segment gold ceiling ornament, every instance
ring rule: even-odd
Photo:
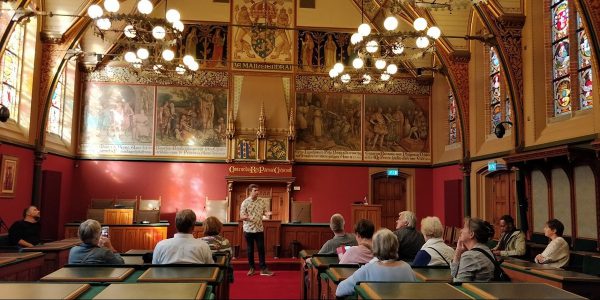
[[[457,9],[465,9],[469,8],[473,5],[477,5],[481,3],[487,3],[487,0],[391,0],[389,3],[390,8],[393,13],[397,13],[402,10],[402,6],[407,5],[411,5],[415,7],[430,10],[447,10],[451,11]]]
[[[154,8],[151,0],[138,0],[135,13],[125,13],[119,12],[120,7],[119,0],[103,0],[103,6],[96,4],[90,6],[87,11],[87,16],[93,20],[93,25],[94,34],[104,40],[109,39],[119,47],[123,60],[130,64],[131,68],[169,76],[175,74],[183,75],[196,72],[199,68],[198,60],[190,54],[178,58],[176,48],[183,38],[184,25],[180,19],[180,13],[174,9],[167,9],[168,2],[165,6],[165,18],[159,18],[150,16]]]

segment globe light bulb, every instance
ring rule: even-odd
[[[387,17],[384,21],[384,28],[389,31],[391,31],[395,30],[398,26],[398,21],[395,17],[391,16],[389,17]]]
[[[352,63],[352,64],[355,69],[359,69],[363,67],[364,63],[364,61],[360,58],[355,58]]]
[[[352,34],[351,38],[351,42],[354,46],[355,45],[363,40],[363,36],[362,35],[358,33],[353,33],[355,34]]]
[[[380,77],[381,80],[383,81],[387,81],[389,80],[391,76],[390,75],[386,73],[382,73]]]
[[[197,71],[199,68],[199,64],[195,61],[194,60],[193,64],[188,65],[188,68],[193,71]]]
[[[170,49],[166,49],[162,52],[162,56],[165,61],[170,61],[174,59],[175,53]]]
[[[136,61],[137,57],[135,53],[131,51],[129,51],[125,53],[124,57],[125,61],[129,62],[130,63],[134,63]]]
[[[404,46],[400,42],[396,42],[392,47],[392,53],[399,55],[403,53],[404,51]]]
[[[183,75],[186,71],[185,67],[182,65],[178,65],[175,70],[176,70],[176,73],[180,75]]]
[[[344,69],[344,65],[342,63],[338,62],[339,63],[336,63],[333,67],[334,70],[338,73],[342,73]]]
[[[189,64],[193,64],[195,61],[194,57],[190,55],[186,55],[183,57],[183,61],[185,65],[189,67],[191,65]]]
[[[134,67],[139,69],[140,67],[141,69],[142,64],[142,60],[140,58],[136,58],[132,64]]]
[[[96,20],[96,24],[100,30],[106,30],[110,29],[111,25],[111,23],[109,19],[107,18],[101,18]]]
[[[99,5],[95,4],[89,7],[87,11],[89,17],[93,19],[99,18],[99,17],[103,15],[103,11],[101,7]]]
[[[157,73],[161,73],[163,70],[163,66],[161,64],[157,64],[153,66],[153,70]]]
[[[138,11],[143,14],[149,14],[152,12],[153,8],[153,3],[148,0],[140,0],[137,5]]]
[[[438,27],[434,26],[432,27],[430,27],[427,31],[427,35],[433,39],[438,39],[441,35],[441,31]]]
[[[154,38],[160,40],[164,39],[166,32],[165,28],[161,26],[155,26],[152,30],[152,34]]]
[[[379,47],[379,46],[377,42],[378,41],[372,40],[368,42],[367,41],[366,48],[367,52],[372,53],[376,53]]]
[[[420,31],[424,30],[427,26],[427,22],[425,18],[420,17],[416,19],[415,19],[413,23],[413,26],[415,30]]]
[[[344,84],[345,83],[351,82],[350,81],[351,78],[349,74],[344,74],[341,76],[341,80]]]
[[[394,64],[389,64],[386,69],[386,73],[388,73],[390,75],[396,74],[398,70],[397,66]]]
[[[375,63],[375,67],[380,70],[385,68],[387,63],[386,62],[386,61],[382,59],[377,59]]]
[[[371,77],[370,75],[366,74],[365,74],[361,77],[363,78],[362,83],[365,84],[365,85],[370,83],[372,78]]]
[[[368,24],[364,23],[358,27],[358,32],[361,36],[365,37],[369,35],[371,31],[371,27]]]
[[[118,0],[105,0],[104,3],[104,8],[109,12],[114,13],[118,11],[120,7],[120,4]]]
[[[145,48],[141,48],[136,51],[137,57],[143,60],[147,59],[149,56],[149,51]]]
[[[169,9],[166,13],[166,18],[168,22],[173,23],[180,20],[180,13],[175,9]]]
[[[174,22],[173,23],[172,25],[177,31],[182,32],[184,31],[184,24],[179,20],[178,20]]]
[[[331,69],[329,72],[329,76],[332,78],[334,78],[338,76],[339,74],[335,69]]]
[[[416,39],[416,45],[417,47],[422,49],[427,47],[428,45],[429,47],[429,39],[426,37],[420,37]]]
[[[124,35],[129,38],[135,38],[137,34],[137,33],[133,25],[127,25],[126,27],[125,25],[123,32],[124,30]]]

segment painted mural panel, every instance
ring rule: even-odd
[[[361,105],[362,95],[358,94],[300,93],[296,95],[296,129],[297,135],[295,149],[295,160],[324,160],[353,161],[362,159],[361,144]]]
[[[226,157],[226,141],[225,136],[227,121],[227,90],[216,88],[184,87],[174,87],[158,86],[157,90],[156,135],[155,155],[172,156],[219,158]]]
[[[364,131],[364,146],[365,150],[364,161],[389,161],[423,163],[431,162],[430,144],[429,139],[430,135],[429,120],[429,98],[411,98],[405,95],[365,95]]]
[[[81,132],[81,142],[79,150],[81,154],[93,156],[102,155],[152,155],[154,102],[154,86],[115,84],[87,83],[84,88],[83,117]]]
[[[269,160],[276,160],[278,161],[287,160],[287,141],[284,139],[276,139],[272,138],[274,139],[268,139],[267,141],[266,152],[266,159]]]
[[[352,53],[350,41],[351,34],[347,33],[311,31],[306,31],[300,30],[298,36],[298,57],[299,71],[310,72],[317,72],[328,73],[336,62],[342,62],[347,65],[349,64],[349,53]]]
[[[224,25],[210,25],[186,24],[184,33],[183,34],[184,38],[178,48],[180,58],[186,55],[191,55],[199,60],[201,69],[211,68],[222,69],[227,68],[227,47],[228,27]]]
[[[294,30],[281,29],[294,27],[295,7],[294,0],[261,1],[233,0],[232,13],[232,54],[233,68],[243,70],[280,71],[292,71]]]

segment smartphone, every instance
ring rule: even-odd
[[[109,236],[109,228],[108,226],[105,226],[101,227],[101,236],[104,237],[108,238]]]

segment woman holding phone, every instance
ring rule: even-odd
[[[89,219],[79,225],[78,235],[82,242],[80,245],[73,247],[70,251],[68,263],[71,264],[125,264],[123,259],[116,251],[108,238],[108,227],[101,227],[99,222],[93,219]]]

